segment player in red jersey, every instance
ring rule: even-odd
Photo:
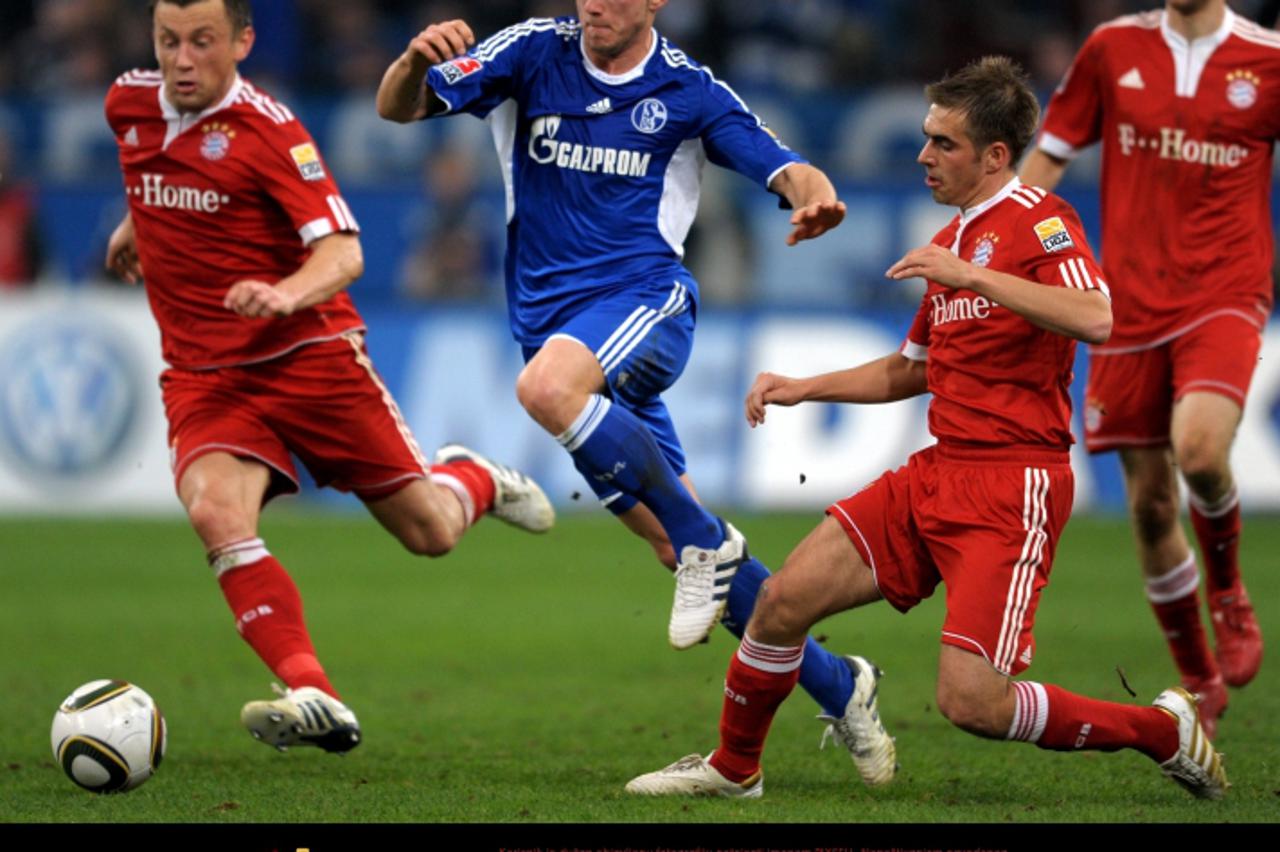
[[[961,210],[928,246],[911,251],[888,270],[891,279],[927,278],[928,289],[902,350],[854,368],[804,379],[761,373],[746,398],[746,417],[753,427],[764,422],[766,407],[810,401],[882,403],[930,392],[929,425],[938,442],[827,511],[827,518],[793,551],[778,574],[767,582],[726,677],[719,746],[710,756],[690,755],[667,768],[633,779],[626,788],[634,794],[756,796],[762,793],[760,759],[772,715],[794,686],[805,634],[815,622],[830,615],[882,599],[905,612],[944,583],[948,592],[937,687],[937,707],[955,725],[978,736],[1028,741],[1053,751],[1138,749],[1198,796],[1218,798],[1227,786],[1220,759],[1202,732],[1193,696],[1178,687],[1161,693],[1150,708],[1093,700],[1048,684],[1011,680],[1031,663],[1033,615],[1074,496],[1070,463],[1069,396],[1075,341],[1104,342],[1111,328],[1109,295],[1074,212],[1063,200],[1020,183],[1013,166],[1035,133],[1039,108],[1020,68],[1004,57],[988,57],[925,89],[931,104],[923,125],[926,142],[918,158],[935,200]],[[833,733],[850,747],[864,781],[883,784],[895,774],[895,746],[879,721],[876,678],[858,678],[854,699],[864,708],[858,719],[847,715]]]
[[[1076,151],[1101,140],[1104,269],[1115,287],[1114,334],[1106,344],[1092,347],[1085,414],[1086,446],[1092,453],[1119,450],[1147,593],[1187,688],[1200,696],[1202,716],[1211,735],[1227,702],[1226,685],[1244,686],[1256,675],[1262,656],[1262,638],[1240,574],[1237,556],[1242,522],[1229,456],[1272,303],[1272,232],[1269,201],[1274,142],[1280,134],[1280,36],[1234,15],[1222,0],[1169,0],[1164,9],[1119,18],[1094,30],[1049,104],[1039,145],[1028,157],[1020,174],[1025,183],[1053,190]],[[1211,654],[1201,622],[1197,563],[1180,524],[1179,471],[1188,488],[1191,520],[1206,567],[1206,586],[1217,654]]]
[[[357,493],[380,523],[415,554],[442,556],[486,512],[535,532],[550,528],[555,513],[534,482],[463,447],[451,447],[448,462],[428,466],[364,349],[364,323],[344,290],[363,272],[358,226],[303,125],[286,108],[237,75],[237,63],[247,57],[254,40],[248,0],[161,0],[151,3],[158,71],[132,71],[121,76],[106,96],[106,116],[118,142],[129,213],[109,240],[107,266],[134,283],[143,278],[168,367],[161,377],[176,488],[245,640],[288,688],[278,700],[249,702],[240,718],[254,736],[281,749],[298,742],[342,753],[360,743],[356,715],[340,701],[309,640],[297,587],[258,536],[259,512],[267,499],[298,489],[291,453],[301,459],[318,483]]]

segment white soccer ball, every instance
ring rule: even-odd
[[[129,791],[149,778],[164,756],[167,740],[167,730],[162,714],[151,697],[139,687],[121,680],[96,680],[78,687],[62,703],[52,720],[51,743],[55,759],[70,779],[83,788],[100,793]]]

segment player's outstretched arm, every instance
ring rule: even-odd
[[[920,277],[951,288],[971,290],[1016,313],[1038,327],[1091,344],[1104,343],[1110,336],[1112,321],[1110,300],[1102,291],[1049,286],[969,263],[945,248],[932,244],[909,252],[886,272],[887,277],[897,280]]]
[[[131,284],[138,284],[143,278],[141,266],[137,252],[136,237],[131,214],[127,214],[114,230],[109,239],[105,263],[108,270],[112,271],[123,280]]]
[[[253,280],[242,280],[232,286],[224,299],[224,306],[242,316],[253,318],[283,317],[327,300],[354,282],[363,272],[363,255],[358,237],[351,233],[333,233],[319,239],[311,245],[312,253],[296,272],[274,284]]]
[[[476,41],[469,26],[463,20],[452,20],[430,25],[411,40],[404,53],[389,66],[379,86],[376,97],[377,111],[382,118],[402,123],[423,119],[439,111],[443,105],[423,82],[426,72],[432,66],[463,55]]]
[[[911,360],[897,352],[853,368],[800,379],[764,372],[758,374],[745,399],[746,420],[752,428],[765,422],[765,410],[768,405],[792,406],[801,402],[812,401],[855,403],[884,403],[908,398],[927,392],[925,362]]]
[[[786,198],[793,210],[791,221],[793,228],[786,241],[788,245],[794,245],[802,240],[815,238],[839,225],[845,216],[846,208],[844,203],[838,200],[835,189],[828,177],[820,170],[810,164],[794,163],[776,175],[768,188]]]
[[[1019,179],[1025,184],[1041,188],[1047,191],[1053,191],[1060,182],[1070,162],[1051,155],[1039,148],[1032,148],[1027,154],[1024,159],[1019,172]]]

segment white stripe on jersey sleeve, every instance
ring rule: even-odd
[[[355,232],[360,230],[358,223],[344,199],[340,196],[331,196],[343,214],[345,222],[346,229]]]
[[[338,230],[351,231],[358,231],[358,227],[350,216],[345,204],[339,196],[329,194],[326,198]]]
[[[927,346],[914,342],[908,339],[903,344],[900,350],[901,354],[910,360],[918,362],[927,361],[927,355],[928,351]]]
[[[1109,288],[1102,279],[1092,277],[1083,258],[1072,258],[1059,264],[1059,272],[1066,286],[1082,290],[1099,290],[1109,301],[1111,298]]]
[[[539,32],[556,29],[557,24],[554,18],[536,18],[506,28],[502,30],[480,43],[472,53],[474,57],[483,61],[491,60],[523,37]]]

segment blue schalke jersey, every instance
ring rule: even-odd
[[[733,169],[765,187],[788,164],[806,161],[784,146],[725,84],[654,32],[651,54],[634,70],[618,76],[603,73],[586,58],[576,18],[532,19],[498,32],[461,57],[431,68],[425,81],[452,113],[467,112],[488,120],[501,161],[507,196],[508,234],[506,286],[513,335],[523,345],[537,346],[593,298],[640,282],[692,280],[682,265],[683,244],[696,213],[704,161]]]

